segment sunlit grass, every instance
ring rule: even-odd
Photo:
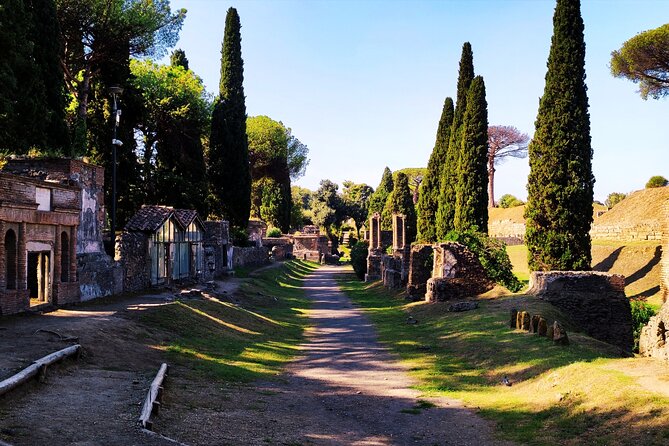
[[[207,297],[201,300],[178,301],[171,304],[148,309],[135,315],[142,323],[165,333],[167,339],[160,348],[167,352],[172,363],[180,364],[194,371],[225,381],[241,382],[261,378],[267,378],[279,374],[284,366],[295,356],[308,322],[306,315],[309,306],[303,290],[299,289],[304,277],[316,268],[315,264],[294,260],[278,267],[251,274],[234,297],[234,301],[226,301],[223,297]]]
[[[352,275],[340,283],[349,296],[366,311],[377,327],[381,340],[401,356],[420,383],[418,388],[426,395],[439,395],[457,398],[497,424],[499,435],[520,444],[539,445],[628,445],[632,444],[669,445],[669,398],[641,387],[633,377],[619,370],[639,359],[617,357],[613,348],[570,330],[571,346],[557,347],[544,338],[510,329],[508,323],[510,308],[515,307],[546,315],[550,318],[563,318],[555,308],[533,297],[513,296],[481,301],[478,310],[453,314],[444,310],[449,304],[406,303],[400,293],[391,292],[378,284],[367,284],[357,281]],[[410,314],[419,323],[407,325],[406,320]],[[512,382],[510,387],[501,382],[505,376]]]

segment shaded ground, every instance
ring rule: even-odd
[[[489,424],[454,400],[439,398],[419,399],[419,392],[411,389],[414,384],[403,367],[378,343],[375,332],[367,318],[338,289],[332,276],[343,271],[336,267],[325,267],[312,274],[305,284],[314,303],[310,316],[314,326],[309,332],[300,358],[290,365],[281,381],[259,383],[245,387],[222,388],[214,383],[194,385],[174,378],[178,392],[172,392],[156,429],[173,438],[186,439],[194,444],[260,445],[266,444],[303,445],[482,445],[508,444],[494,441]]]

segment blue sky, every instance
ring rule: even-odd
[[[542,0],[355,1],[351,0],[325,1],[252,0],[233,3],[215,0],[171,0],[172,9],[185,8],[189,11],[177,46],[185,51],[191,67],[202,79],[210,92],[218,93],[221,45],[227,8],[236,7],[241,19],[247,115],[266,115],[283,122],[309,148],[311,162],[304,177],[296,183],[314,190],[324,177],[339,183],[347,179],[377,187],[385,165],[395,170],[407,167],[426,167],[445,96],[455,97],[458,66],[463,41],[472,43],[475,72],[485,77],[490,124],[513,125],[532,136],[543,87],[551,36],[554,1]],[[643,101],[635,84],[609,75],[610,53],[638,32],[658,27],[669,20],[669,0],[582,0],[586,45],[586,70],[590,110],[596,199],[603,201],[610,192],[627,192],[643,188],[650,175],[669,176],[668,124],[669,106],[667,99]],[[498,167],[495,184],[496,197],[508,192],[525,200],[528,161],[511,160]]]

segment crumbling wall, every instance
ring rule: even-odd
[[[441,243],[434,246],[432,278],[427,281],[425,299],[430,302],[447,300],[478,295],[491,289],[495,285],[488,277],[476,256],[465,246],[456,242]]]
[[[81,298],[82,302],[100,297],[113,295],[123,292],[124,282],[124,272],[122,266],[105,253],[86,253],[77,255],[77,268]]]
[[[597,272],[563,271],[550,271],[548,272],[532,272],[530,279],[530,288],[527,294],[533,294],[562,310],[573,323],[586,333],[594,338],[611,344],[620,347],[624,352],[631,353],[634,345],[633,336],[633,328],[630,304],[624,292],[625,278],[621,275]]]
[[[263,246],[255,247],[235,247],[233,249],[233,267],[255,266],[264,265],[269,263],[269,252],[268,248]]]
[[[407,288],[406,290],[408,299],[419,300],[424,298],[427,287],[427,282],[430,278],[433,267],[433,247],[429,244],[413,244],[410,249]]]
[[[120,263],[122,268],[123,280],[123,290],[127,292],[132,291],[138,291],[151,287],[151,282],[150,273],[149,242],[147,235],[140,232],[123,232],[117,239],[116,250],[116,256]]]

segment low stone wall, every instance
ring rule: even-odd
[[[524,239],[525,231],[525,224],[513,221],[509,219],[507,220],[490,220],[488,226],[488,233],[490,237],[504,240],[508,244],[522,244]],[[506,241],[507,239],[511,241],[520,241],[520,243],[510,243]]]
[[[590,231],[590,238],[598,240],[628,241],[651,240],[662,240],[663,234],[663,230],[661,225],[640,225],[625,227],[626,226],[598,225],[594,225]]]
[[[550,271],[548,272],[532,272],[530,279],[530,288],[527,294],[533,294],[559,308],[583,331],[594,338],[619,347],[626,353],[631,353],[634,345],[633,336],[633,328],[630,304],[624,292],[625,278],[621,275],[596,272],[576,272]]]
[[[123,292],[124,283],[124,276],[123,269],[120,263],[115,261],[105,253],[86,253],[77,255],[77,266],[80,291],[80,300],[85,301],[105,296],[109,296]]]
[[[381,276],[384,286],[393,289],[398,289],[403,286],[402,275],[402,258],[387,255],[382,257],[381,266]]]
[[[265,246],[257,247],[235,247],[233,249],[233,263],[234,267],[254,266],[263,265],[269,263],[269,250]]]
[[[262,239],[262,245],[268,248],[272,255],[276,260],[281,260],[293,257],[293,245],[291,237],[267,237]]]
[[[365,282],[368,282],[382,279],[382,274],[381,265],[383,257],[382,251],[379,249],[370,249],[368,253],[367,262],[367,272],[365,275]]]
[[[420,300],[424,298],[427,288],[427,282],[431,277],[433,266],[433,246],[429,244],[415,244],[411,246],[407,286],[406,292],[409,299],[416,300]]]
[[[434,249],[432,278],[427,281],[427,287],[425,297],[426,301],[435,302],[474,296],[492,289],[494,284],[488,277],[476,256],[462,244],[454,242],[435,245]]]

